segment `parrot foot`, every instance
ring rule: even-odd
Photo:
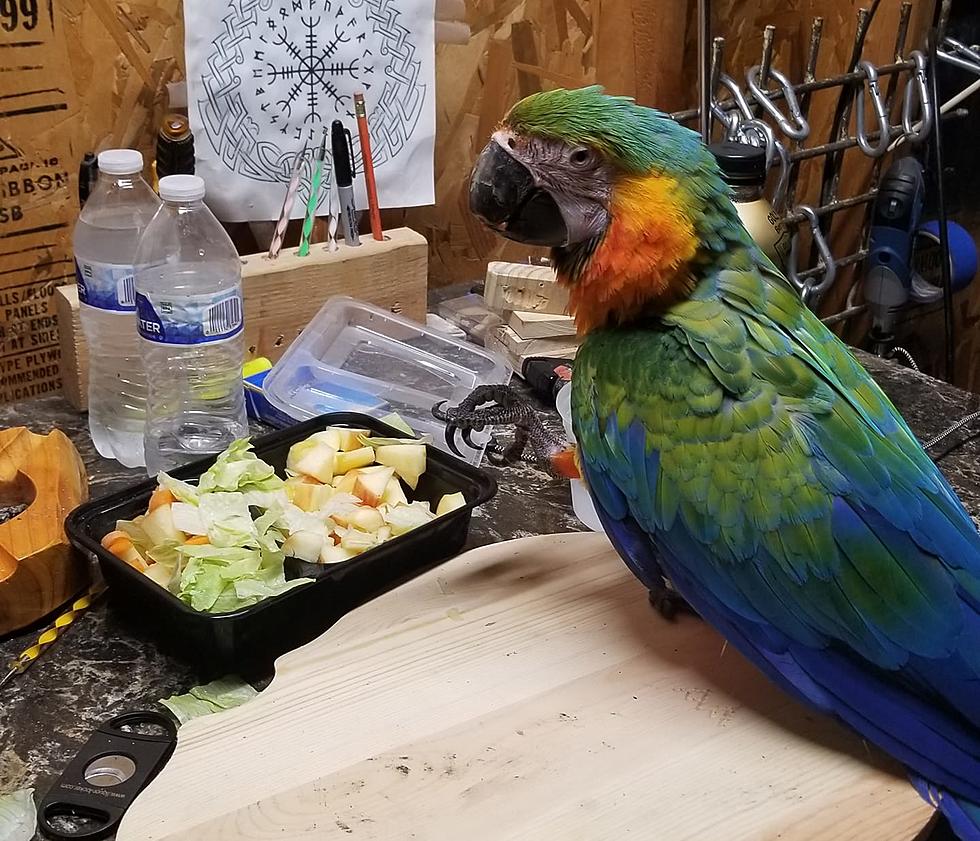
[[[478,445],[470,439],[473,432],[481,432],[491,426],[510,425],[514,427],[513,441],[505,446],[492,439],[486,446],[487,459],[494,465],[503,466],[519,461],[529,446],[537,460],[546,461],[555,453],[562,449],[562,444],[545,429],[532,406],[507,385],[484,385],[478,387],[455,407],[446,407],[446,400],[436,404],[431,410],[434,417],[447,424],[445,433],[447,445],[457,455],[462,456],[456,440],[457,435],[469,446],[478,449]]]
[[[670,587],[665,585],[657,589],[651,589],[649,593],[649,602],[663,618],[669,621],[675,620],[679,611],[697,615],[694,610],[683,597]]]

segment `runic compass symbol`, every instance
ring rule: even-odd
[[[335,118],[353,123],[352,95],[362,89],[368,99],[375,167],[380,167],[397,156],[417,126],[427,93],[414,40],[399,8],[405,0],[224,0],[225,13],[201,73],[198,103],[205,135],[226,167],[252,180],[270,182],[285,180],[294,154],[304,141],[315,142]]]

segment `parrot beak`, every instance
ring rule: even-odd
[[[495,140],[491,140],[478,158],[471,177],[469,198],[471,211],[489,227],[508,238],[529,245],[560,247],[568,244],[569,231],[561,211],[554,198],[545,190],[536,186],[531,171]]]

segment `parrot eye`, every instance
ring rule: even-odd
[[[592,160],[592,151],[586,147],[578,147],[571,152],[569,159],[572,164],[577,167],[586,167]]]

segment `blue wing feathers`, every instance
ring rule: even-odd
[[[575,414],[592,446],[581,449],[583,469],[608,535],[633,572],[651,588],[665,575],[698,612],[785,690],[843,721],[943,790],[944,809],[969,841],[980,840],[980,766],[980,535],[949,483],[920,447],[904,421],[849,353],[837,348],[821,356],[809,349],[838,341],[783,290],[749,272],[727,272],[707,285],[723,294],[732,311],[722,321],[724,338],[711,342],[712,301],[698,300],[690,306],[691,335],[674,345],[684,363],[709,373],[724,389],[722,402],[700,381],[686,391],[676,379],[659,385],[661,402],[651,401],[641,413],[629,402],[635,379],[614,380],[617,405],[601,404],[593,388],[590,405]],[[770,508],[748,505],[742,479],[772,488]],[[793,446],[804,458],[806,476],[780,475],[781,458]],[[801,381],[784,359],[804,360],[813,377]],[[714,467],[721,457],[733,459],[742,478]],[[752,382],[754,375],[776,390],[775,402]],[[710,450],[705,429],[712,440],[732,445]],[[753,297],[769,295],[764,314]],[[687,413],[674,409],[688,398]],[[679,315],[673,326],[686,329]],[[709,427],[694,424],[702,415]]]

